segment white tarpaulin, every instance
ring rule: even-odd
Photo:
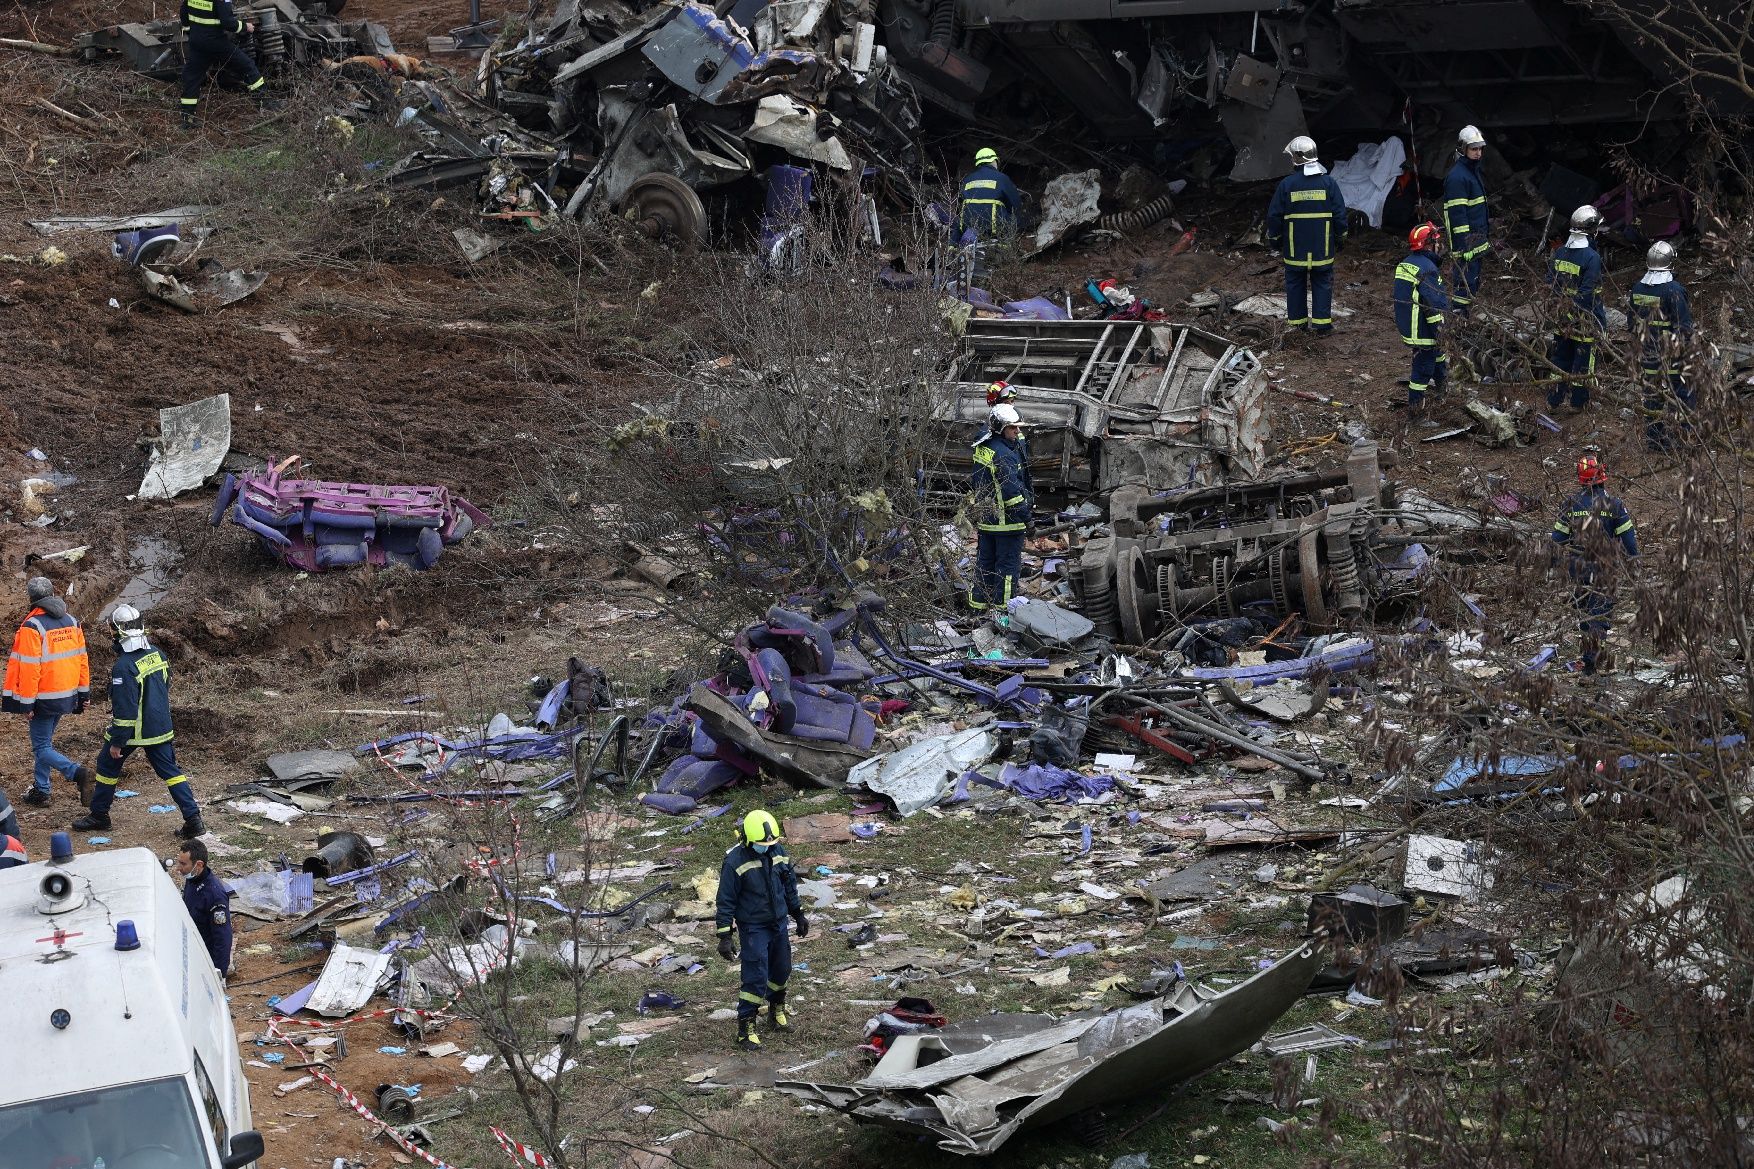
[[[1330,173],[1341,188],[1348,210],[1360,210],[1366,214],[1372,227],[1381,228],[1385,200],[1398,179],[1407,156],[1405,147],[1399,137],[1390,137],[1381,143],[1361,145],[1355,155],[1334,165]]]
[[[141,499],[166,500],[199,487],[218,470],[231,445],[230,395],[224,393],[186,405],[160,409],[160,435],[152,446],[147,470],[138,494]]]

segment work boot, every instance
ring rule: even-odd
[[[50,803],[50,794],[33,786],[22,797],[21,802],[27,805],[39,807],[46,806]]]
[[[195,131],[199,125],[197,116],[193,111],[185,110],[181,113],[180,120],[180,128],[184,131]]]
[[[80,764],[76,768],[71,778],[77,789],[81,806],[89,806],[89,788],[95,779],[95,771],[90,765]]]
[[[777,1000],[770,1003],[768,1014],[768,1025],[771,1030],[778,1032],[789,1032],[791,1028],[784,1000]]]
[[[192,840],[205,834],[207,830],[201,816],[198,814],[192,818],[186,819],[182,825],[175,831],[178,837],[185,840]]]
[[[744,1050],[759,1050],[763,1043],[756,1029],[756,1019],[752,1017],[738,1019],[738,1036],[736,1042],[737,1047]]]
[[[112,822],[109,816],[91,813],[72,821],[71,828],[78,831],[111,830]]]

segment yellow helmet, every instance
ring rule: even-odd
[[[975,162],[977,166],[989,165],[998,166],[999,156],[996,150],[990,147],[982,147],[975,153]]]
[[[747,814],[743,821],[743,834],[746,841],[752,844],[759,843],[774,843],[780,841],[780,829],[773,816],[765,810],[756,810]]]

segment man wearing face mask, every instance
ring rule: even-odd
[[[163,653],[148,642],[142,615],[133,606],[119,605],[110,617],[117,654],[110,687],[112,718],[96,767],[96,789],[87,815],[73,822],[72,828],[82,831],[111,829],[109,813],[125,760],[137,748],[143,748],[154,771],[164,781],[184,820],[176,835],[189,841],[206,833],[197,801],[176,760],[173,743],[174,734],[169,697],[169,664]]]
[[[773,815],[760,809],[745,816],[740,841],[728,851],[722,863],[718,889],[716,920],[719,955],[728,961],[738,956],[736,934],[741,931],[741,985],[737,1004],[738,1026],[737,1046],[750,1051],[762,1046],[756,1023],[762,1006],[768,1006],[768,1025],[777,1032],[790,1030],[786,1006],[786,988],[791,970],[791,946],[786,924],[788,915],[796,925],[799,938],[808,937],[809,923],[798,898],[797,881]]]

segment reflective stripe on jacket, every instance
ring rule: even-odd
[[[57,601],[53,607],[60,615],[53,615],[42,606],[34,608],[16,632],[8,660],[0,708],[13,713],[75,713],[83,709],[89,693],[89,664],[83,630],[76,619]]]
[[[1599,486],[1585,489],[1572,498],[1552,529],[1551,538],[1554,543],[1567,546],[1571,553],[1570,571],[1573,578],[1588,582],[1593,579],[1595,567],[1592,531],[1599,530],[1604,537],[1618,541],[1627,557],[1638,557],[1639,551],[1634,524],[1623,502]]]
[[[972,455],[974,464],[970,478],[974,519],[979,530],[1000,532],[1025,530],[1031,520],[1032,494],[1024,445],[1012,443],[1001,435],[983,434],[974,445]]]
[[[1642,281],[1634,285],[1630,292],[1628,321],[1635,335],[1643,332],[1643,364],[1648,369],[1667,369],[1673,363],[1664,351],[1677,343],[1670,338],[1687,339],[1692,335],[1693,324],[1687,292],[1680,283],[1672,279],[1660,284],[1648,284]]]
[[[1462,260],[1470,260],[1488,250],[1488,211],[1479,162],[1462,157],[1457,159],[1445,178],[1443,211],[1446,235],[1451,252]]]
[[[981,234],[994,235],[1013,224],[1020,204],[1020,195],[1012,181],[995,166],[979,166],[965,178],[961,188],[960,231],[974,230]]]
[[[112,708],[110,743],[117,745],[150,746],[170,741],[174,736],[169,696],[169,664],[160,651],[152,646],[118,655],[112,674],[110,691]]]
[[[219,30],[234,34],[242,31],[243,23],[234,13],[231,0],[182,0],[180,22],[186,28],[192,26]]]
[[[1425,252],[1412,252],[1396,266],[1393,287],[1393,300],[1396,323],[1404,344],[1419,347],[1435,346],[1438,342],[1438,330],[1444,319],[1442,313],[1451,306],[1441,286],[1438,266]]]
[[[1300,267],[1330,266],[1347,230],[1346,208],[1343,195],[1337,182],[1328,174],[1306,175],[1298,171],[1283,179],[1276,190],[1267,213],[1267,233],[1269,241],[1276,245],[1285,264]]]
[[[1559,295],[1569,300],[1560,330],[1579,340],[1594,340],[1596,333],[1584,330],[1585,321],[1593,317],[1597,327],[1605,326],[1606,318],[1601,296],[1603,276],[1601,258],[1591,246],[1565,247],[1555,252],[1550,269],[1549,285]]]
[[[742,841],[728,850],[722,862],[716,904],[716,927],[719,934],[729,933],[735,924],[780,922],[787,916],[801,912],[796,877],[784,846],[777,843],[764,855]]]

